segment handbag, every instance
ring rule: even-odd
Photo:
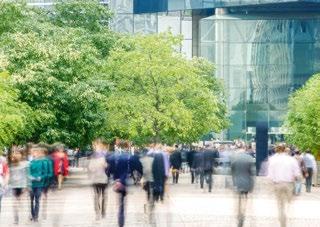
[[[125,192],[125,187],[118,179],[118,182],[117,180],[113,186],[113,191],[119,193]]]

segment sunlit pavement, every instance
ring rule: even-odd
[[[126,222],[126,226],[169,226],[175,227],[186,226],[198,226],[231,227],[236,226],[236,219],[234,206],[236,202],[235,196],[230,189],[225,189],[225,182],[224,178],[215,176],[214,188],[211,194],[204,190],[200,189],[198,185],[191,185],[189,182],[189,175],[186,174],[181,177],[181,182],[177,185],[172,185],[169,179],[167,196],[164,203],[156,204],[155,217],[155,224],[149,225],[144,210],[145,193],[139,186],[131,186],[127,197]],[[40,211],[39,223],[35,224],[28,221],[29,209],[29,204],[27,194],[24,195],[21,208],[20,226],[63,226],[70,227],[117,226],[117,196],[110,187],[108,191],[108,195],[107,218],[96,222],[93,207],[93,194],[91,188],[87,186],[86,175],[82,170],[77,170],[66,183],[65,187],[62,191],[50,192],[48,200],[47,215],[46,221],[44,220],[43,213],[43,204],[41,204]],[[245,226],[272,227],[279,226],[277,219],[277,209],[271,186],[263,179],[259,179],[257,185],[255,192],[251,195],[247,211],[247,215]],[[302,195],[295,198],[290,207],[289,214],[288,227],[311,227],[320,226],[320,189],[314,188],[312,194],[307,194],[303,191]],[[12,200],[10,196],[3,199],[3,207],[0,219],[0,227],[13,226],[13,219]],[[76,188],[76,183],[80,185]]]

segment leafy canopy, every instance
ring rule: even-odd
[[[0,52],[3,52],[7,60],[7,64],[5,68],[15,81],[14,85],[18,90],[16,95],[19,100],[29,105],[34,116],[29,118],[28,124],[29,128],[28,132],[25,136],[27,140],[35,142],[45,141],[50,143],[60,141],[70,146],[84,146],[90,143],[103,129],[107,114],[104,101],[110,90],[110,84],[105,78],[103,68],[110,51],[118,38],[118,35],[109,30],[105,25],[110,18],[111,13],[105,6],[101,6],[98,1],[84,1],[58,2],[50,12],[36,8],[30,8],[24,5],[8,3],[3,3],[4,8],[0,9],[0,14],[5,19],[0,21],[0,28],[5,28],[0,31]]]
[[[297,146],[302,150],[311,149],[315,153],[320,152],[320,97],[320,74],[316,74],[311,78],[307,81],[306,85],[291,95],[289,102],[289,110],[285,124],[285,126],[289,129],[289,133],[286,138],[288,142]]]
[[[109,80],[113,82],[113,90],[107,100],[108,114],[107,127],[115,134],[123,138],[127,138],[141,144],[151,142],[159,142],[171,144],[177,142],[189,143],[199,140],[201,136],[212,131],[218,132],[226,127],[225,108],[221,84],[213,75],[214,68],[211,64],[203,59],[195,58],[191,60],[187,60],[180,54],[173,50],[181,41],[179,37],[175,37],[170,34],[161,34],[148,36],[126,37],[120,41],[121,45],[112,51],[107,64]]]

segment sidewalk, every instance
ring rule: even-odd
[[[212,193],[202,190],[196,185],[189,184],[189,175],[183,174],[178,185],[168,184],[168,191],[164,204],[160,203],[156,204],[156,225],[151,226],[165,227],[169,226],[176,227],[236,227],[235,206],[235,197],[231,190],[224,188],[224,177],[215,177],[215,183]],[[75,189],[74,184],[68,185],[67,180],[64,190],[49,194],[49,202],[48,207],[47,220],[43,220],[42,215],[40,215],[39,225],[32,225],[28,220],[29,204],[27,195],[24,196],[22,207],[23,211],[20,226],[69,227],[113,226],[117,226],[117,196],[109,186],[108,195],[107,215],[106,219],[98,222],[95,219],[93,204],[93,193],[91,187],[83,185]],[[278,227],[277,214],[277,205],[270,186],[266,185],[265,187],[259,186],[257,190],[252,194],[247,212],[246,227]],[[320,191],[317,187],[311,194],[302,193],[300,197],[295,197],[289,212],[289,216],[288,227],[320,227]],[[149,226],[146,221],[143,204],[145,200],[145,192],[139,187],[130,185],[127,198],[127,209],[126,226],[134,227]],[[13,226],[12,202],[11,198],[4,198],[3,205],[3,211],[0,217],[0,226],[8,227]],[[72,178],[85,180],[85,175],[83,171],[72,174],[69,183],[71,183]],[[41,204],[40,209],[42,213],[43,204]]]

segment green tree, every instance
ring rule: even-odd
[[[33,116],[29,118],[29,125],[34,125],[34,129],[29,128],[28,134],[24,136],[29,140],[35,142],[51,142],[61,141],[70,146],[85,146],[91,142],[93,138],[103,132],[107,115],[105,100],[110,91],[110,84],[106,79],[103,71],[106,59],[119,36],[111,31],[105,25],[110,18],[111,13],[107,8],[100,5],[98,1],[88,1],[58,2],[51,11],[35,8],[30,8],[24,5],[5,3],[6,7],[15,9],[7,12],[10,16],[0,9],[2,15],[7,15],[3,18],[12,18],[12,14],[25,15],[24,20],[20,21],[1,34],[0,41],[0,49],[6,57],[8,63],[5,68],[15,81],[15,87],[19,90],[18,97],[20,101],[26,103],[31,107]],[[80,12],[82,14],[77,16],[77,20],[73,17],[75,12]],[[3,22],[3,24],[11,24],[9,22]],[[69,9],[73,7],[75,11]]]
[[[213,76],[214,67],[205,60],[196,58],[187,60],[173,49],[180,44],[181,39],[168,34],[147,36],[127,37],[120,41],[121,45],[112,51],[107,64],[109,79],[113,84],[113,90],[107,100],[108,114],[107,126],[111,132],[120,137],[129,139],[141,144],[152,141],[171,144],[177,142],[189,143],[199,140],[201,136],[212,131],[218,132],[227,126],[225,106],[221,83]]]
[[[311,77],[303,87],[292,94],[289,100],[289,109],[286,120],[285,125],[288,129],[289,133],[286,137],[287,141],[292,144],[298,146],[298,148],[303,150],[310,149],[315,153],[320,152],[320,92],[319,94],[320,86],[320,73]]]
[[[79,0],[60,1],[60,4],[56,4],[55,9],[53,13],[53,22],[59,26],[64,27],[84,28],[91,31],[100,31],[104,30],[109,24],[110,18],[111,20],[112,15],[111,11],[107,10],[105,5],[99,4],[99,1],[95,0],[85,0],[87,1]]]
[[[0,69],[0,128],[0,149],[2,149],[6,146],[8,146],[17,141],[20,137],[20,133],[26,131],[27,127],[27,119],[31,114],[31,110],[28,105],[25,104],[18,101],[18,91],[14,88],[9,76],[8,72],[1,72],[1,66]]]

